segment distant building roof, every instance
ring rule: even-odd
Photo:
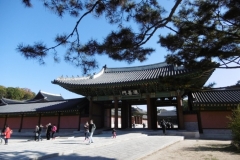
[[[15,100],[4,98],[2,98],[0,99],[1,103],[0,102],[1,105],[12,104],[18,104],[25,103],[25,101]]]
[[[29,101],[35,101],[36,100],[43,99],[45,101],[55,101],[64,100],[64,98],[59,94],[54,94],[45,92],[40,90],[36,96],[32,99]]]
[[[1,105],[12,104],[23,104],[27,103],[44,102],[59,101],[63,101],[64,99],[60,94],[56,94],[48,93],[43,91],[39,91],[37,95],[32,99],[28,100],[15,100],[4,98],[0,99],[0,107]]]
[[[214,90],[240,90],[240,85],[238,84],[236,85],[226,86],[224,87],[212,88]]]
[[[131,110],[134,115],[147,115],[147,111],[144,111],[143,109],[136,107],[131,107]]]
[[[69,110],[76,109],[76,110],[84,107],[88,107],[89,105],[89,101],[85,98],[79,98],[77,99],[70,99],[62,101],[47,102],[35,103],[14,104],[4,105],[5,106],[0,106],[0,114],[9,113],[16,113],[33,112],[39,112],[54,111]]]
[[[163,117],[171,117],[169,116],[173,117],[171,116],[177,116],[176,110],[161,110],[161,112],[157,114],[158,116]]]

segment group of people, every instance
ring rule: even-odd
[[[55,139],[54,134],[56,133],[57,129],[56,125],[55,124],[51,125],[51,123],[50,123],[46,125],[46,136],[47,140],[50,140],[51,137],[53,140]],[[42,136],[43,127],[41,123],[39,126],[37,124],[34,131],[35,135],[35,141],[40,141],[40,139],[42,140],[41,134]]]
[[[7,124],[6,124],[2,131],[1,135],[5,136],[4,137],[5,143],[5,145],[8,145],[8,140],[11,136],[12,132],[13,132]]]
[[[85,132],[85,137],[84,141],[88,141],[89,144],[93,143],[93,135],[96,128],[96,126],[93,122],[93,120],[90,120],[90,123],[86,122],[84,126]],[[48,123],[46,126],[46,136],[47,140],[50,140],[50,138],[55,139],[54,134],[56,133],[57,129],[56,125],[55,124],[51,125],[51,123]],[[44,128],[42,124],[38,125],[40,126],[36,125],[34,132],[35,136],[35,141],[39,141],[42,140],[42,136],[43,128]],[[4,137],[5,143],[6,146],[8,143],[8,139],[11,137],[12,131],[7,124],[6,124],[3,130],[2,131],[1,135],[5,136]],[[113,127],[112,134],[112,138],[116,138],[116,131]]]
[[[90,123],[86,122],[84,126],[85,132],[85,137],[84,141],[88,141],[89,145],[90,144],[94,142],[93,139],[93,134],[96,128],[96,126],[93,122],[93,120],[90,120]],[[113,127],[112,134],[112,138],[116,138],[116,131]]]
[[[90,120],[89,124],[87,121],[84,126],[85,132],[85,137],[84,141],[88,141],[89,145],[90,144],[94,142],[93,139],[93,134],[96,128],[96,126],[93,122],[93,120]]]
[[[160,122],[160,126],[163,130],[163,134],[166,134],[166,129],[173,128],[174,128],[173,123],[169,122],[170,121],[165,121],[163,118]]]

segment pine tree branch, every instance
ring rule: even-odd
[[[54,49],[61,45],[65,43],[65,41],[66,41],[71,37],[73,36],[76,31],[77,37],[78,45],[80,41],[79,38],[79,34],[77,28],[82,19],[93,11],[96,6],[98,5],[100,0],[98,0],[92,7],[91,9],[83,14],[76,23],[75,27],[74,28],[70,34],[61,42],[54,46],[46,49],[45,51],[50,51],[48,50]]]

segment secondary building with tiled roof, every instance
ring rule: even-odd
[[[203,91],[195,92],[192,93],[193,101],[193,110],[231,110],[237,107],[240,103],[240,90],[218,90],[214,89],[216,90]]]
[[[23,104],[27,103],[42,102],[60,101],[64,100],[64,98],[59,94],[54,94],[46,92],[40,90],[35,97],[29,100],[15,100],[9,99],[2,97],[0,100],[0,107],[1,105],[12,104]]]
[[[49,123],[56,124],[58,129],[58,131],[64,129],[69,129],[80,130],[80,128],[88,119],[89,103],[88,99],[84,98],[70,99],[64,99],[60,96],[55,94],[51,94],[44,92],[40,91],[38,95],[34,99],[25,101],[18,101],[7,99],[1,98],[2,104],[0,107],[0,126],[3,127],[7,124],[16,132],[21,132],[22,130],[31,129],[38,125],[43,124],[44,126]]]
[[[10,104],[2,106],[0,106],[0,115],[7,114],[20,114],[25,113],[23,114],[34,113],[32,112],[39,114],[37,113],[51,112],[55,112],[57,113],[63,111],[76,111],[80,109],[81,108],[88,107],[88,100],[85,98],[80,98],[76,99],[71,99],[59,101],[44,102],[40,102],[15,104]]]

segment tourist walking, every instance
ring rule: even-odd
[[[35,136],[34,134],[35,140],[36,141],[37,141],[39,132],[39,128],[37,124],[34,131]]]
[[[54,140],[55,139],[54,134],[56,133],[57,129],[56,125],[54,124],[53,123],[52,130],[52,140]]]
[[[50,122],[47,126],[46,133],[47,140],[50,140],[51,133],[52,131],[52,126]]]
[[[143,124],[143,128],[147,127],[146,126],[144,122]]]
[[[5,129],[3,133],[5,141],[5,145],[8,145],[8,139],[10,139],[12,132],[12,131],[6,123],[5,128]]]
[[[89,125],[87,121],[84,125],[85,134],[85,138],[84,141],[88,140],[89,138]]]
[[[89,137],[89,144],[90,144],[94,142],[93,139],[93,134],[96,128],[96,126],[93,122],[93,120],[90,120],[89,129],[90,136]]]
[[[0,144],[4,143],[3,142],[4,141],[5,143],[5,133],[4,135],[6,128],[6,127],[5,125],[1,132],[0,142],[1,142]]]
[[[116,131],[113,127],[112,134],[112,138],[116,138]]]
[[[164,119],[163,119],[160,124],[161,124],[162,130],[163,130],[163,134],[167,135],[166,134],[166,123]]]
[[[42,124],[40,124],[38,132],[38,141],[40,141],[40,138],[42,142],[42,137],[41,136],[43,129],[43,128]]]

